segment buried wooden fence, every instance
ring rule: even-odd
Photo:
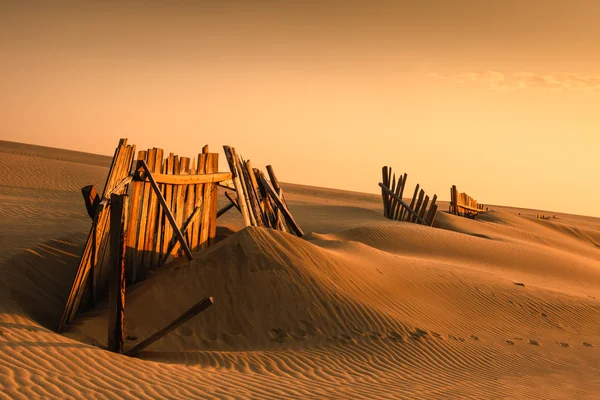
[[[384,216],[390,219],[416,223],[424,225],[432,226],[435,218],[438,206],[436,205],[437,195],[434,194],[429,206],[429,195],[425,195],[424,189],[419,190],[420,186],[417,183],[410,205],[403,200],[403,195],[407,179],[407,174],[400,175],[397,180],[395,174],[392,174],[392,168],[385,166],[382,169],[382,174],[383,182],[378,183],[382,190],[382,195],[384,211]]]
[[[237,197],[236,199],[228,193],[226,194],[232,205],[236,207],[242,214],[246,226],[254,226],[271,228],[292,233],[300,237],[304,234],[301,228],[290,212],[277,179],[271,166],[266,166],[270,181],[266,179],[264,173],[257,168],[253,168],[251,162],[238,155],[234,147],[224,146],[224,150],[231,172],[233,184]]]
[[[128,282],[133,283],[144,278],[148,269],[161,266],[173,258],[185,255],[191,261],[193,250],[208,247],[213,241],[216,234],[217,202],[217,184],[231,179],[231,173],[218,172],[218,153],[208,153],[208,146],[204,147],[196,160],[171,154],[163,158],[164,150],[155,148],[140,152],[134,169],[134,158],[135,146],[127,146],[127,139],[122,139],[117,148],[108,174],[108,178],[101,198],[94,196],[94,191],[88,187],[82,189],[89,215],[93,215],[91,228],[58,328],[58,332],[67,324],[71,323],[84,303],[93,307],[101,293],[105,293],[110,275],[108,242],[109,234],[110,198],[112,194],[125,194],[132,185],[129,202],[126,235],[127,248],[124,267]]]
[[[470,217],[474,217],[478,214],[487,210],[483,204],[479,204],[476,200],[469,196],[465,193],[459,193],[455,185],[453,185],[450,190],[451,194],[451,199],[449,207],[449,213],[461,216]]]

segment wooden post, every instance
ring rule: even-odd
[[[387,193],[382,189],[382,195],[384,211],[384,216],[389,218],[388,205],[388,199],[389,197]],[[383,185],[387,188],[389,188],[388,173],[388,168],[389,167],[386,166],[382,167],[382,181]]]
[[[154,334],[129,350],[125,354],[129,356],[134,356],[147,347],[158,340],[165,335],[204,310],[214,303],[212,297],[206,297],[164,328]]]
[[[127,242],[127,221],[128,199],[127,195],[111,194],[111,201],[110,232],[110,251],[111,257],[109,281],[108,308],[109,312],[108,323],[108,350],[119,353],[123,353],[124,332],[125,283],[126,285],[125,272],[125,257]]]

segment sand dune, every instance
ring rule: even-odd
[[[555,213],[556,219],[536,220],[536,211],[497,206],[476,221],[439,212],[434,228],[383,219],[380,196],[295,185],[283,185],[290,208],[307,233],[303,239],[277,231],[243,227],[241,216],[231,212],[220,218],[223,239],[207,250],[196,253],[193,263],[177,260],[126,291],[126,348],[165,325],[205,295],[213,295],[216,304],[157,342],[134,359],[106,352],[106,311],[104,305],[82,316],[61,336],[51,330],[59,317],[89,225],[78,189],[88,183],[103,185],[107,167],[85,163],[83,155],[4,143],[0,149],[0,250],[0,398],[354,398],[423,398],[432,399],[521,398],[546,399],[597,398],[600,387],[600,219]]]

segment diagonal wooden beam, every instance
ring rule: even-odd
[[[304,233],[297,222],[295,220],[287,207],[280,198],[276,191],[271,185],[265,178],[262,174],[260,178],[261,183],[282,213],[286,220],[288,221],[289,225],[297,236],[302,237]]]
[[[171,224],[175,234],[181,245],[189,261],[193,261],[193,257],[190,249],[185,239],[183,234],[177,225],[174,217],[171,211],[168,206],[164,197],[147,164],[145,160],[141,160],[142,167],[143,167],[147,175],[146,175],[160,203],[164,210],[165,214],[167,218]]]
[[[202,207],[196,207],[184,224],[181,230],[182,234],[185,234],[192,225],[197,218],[201,213]],[[173,251],[179,249],[175,249],[179,241],[174,241],[169,244],[168,249],[160,265],[164,265],[168,261],[170,256],[171,256]]]
[[[155,333],[129,350],[124,353],[128,356],[135,356],[141,351],[155,342],[168,333],[193,317],[206,309],[214,303],[213,297],[206,297],[164,328]]]

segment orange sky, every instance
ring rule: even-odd
[[[409,174],[409,187],[419,182],[427,191],[447,200],[452,183],[482,202],[600,216],[599,154],[600,145],[600,3],[588,1],[470,1],[355,1],[251,2],[233,1],[177,2],[177,6],[159,2],[59,2],[49,6],[42,2],[3,1],[0,5],[0,138],[111,155],[120,137],[127,137],[140,148],[155,146],[193,157],[205,143],[220,151],[223,144],[230,144],[258,167],[271,162],[283,181],[377,193],[381,166],[386,164]]]

